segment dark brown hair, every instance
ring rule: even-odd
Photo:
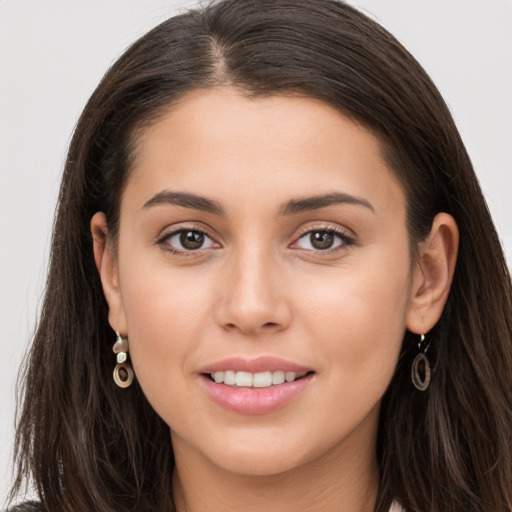
[[[112,332],[107,320],[107,307],[93,259],[89,220],[98,210],[106,213],[111,233],[117,230],[120,198],[128,174],[136,135],[188,90],[229,85],[250,97],[290,94],[322,99],[374,132],[381,140],[386,156],[406,194],[411,248],[429,232],[434,215],[442,211],[453,215],[460,229],[459,255],[451,292],[442,317],[428,337],[432,340],[429,356],[433,369],[432,385],[424,394],[412,388],[410,369],[416,346],[410,334],[406,334],[396,373],[383,400],[377,452],[381,476],[376,512],[386,512],[395,498],[410,512],[512,511],[512,325],[511,282],[500,244],[467,153],[446,106],[429,77],[409,53],[384,29],[345,3],[332,0],[224,0],[165,21],[134,44],[108,71],[86,106],[76,128],[65,167],[54,230],[50,267],[43,309],[24,376],[24,400],[19,416],[16,444],[17,477],[11,497],[22,491],[24,481],[31,478],[48,511],[158,511],[172,507],[171,477],[173,454],[167,425],[154,413],[137,383],[123,391],[113,384]]]

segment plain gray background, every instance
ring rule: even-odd
[[[73,127],[87,99],[108,67],[132,41],[171,14],[196,3],[188,0],[0,0],[0,507],[5,497],[9,481],[15,407],[14,396],[16,373],[33,330],[44,283],[52,221],[61,170]],[[349,2],[375,17],[402,42],[424,66],[438,86],[450,107],[472,158],[504,245],[510,267],[512,259],[512,0],[392,0],[354,0]],[[77,331],[76,342],[80,344],[80,335]]]

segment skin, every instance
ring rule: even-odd
[[[375,453],[380,401],[394,373],[405,329],[426,334],[439,319],[450,287],[458,243],[457,227],[450,215],[438,214],[429,237],[418,245],[418,258],[412,261],[407,237],[404,193],[382,156],[379,139],[325,103],[309,98],[277,97],[247,100],[229,87],[188,93],[142,134],[136,160],[122,197],[117,249],[110,241],[104,215],[98,212],[91,221],[95,241],[95,257],[110,310],[109,320],[113,329],[128,334],[133,369],[150,403],[169,426],[177,462],[173,482],[177,511],[370,511],[374,508],[379,478]],[[309,367],[315,372],[305,390],[282,408],[262,415],[246,415],[223,409],[206,394],[198,371],[207,364],[232,356],[251,358],[263,355],[274,356]],[[336,193],[358,198],[354,205],[345,201],[283,215],[283,208],[289,201]],[[223,208],[223,215],[152,198],[170,192],[187,192],[214,201]],[[207,235],[201,249],[187,252],[176,236],[165,236],[180,229],[204,231]],[[309,232],[332,233],[333,247],[314,250]]]

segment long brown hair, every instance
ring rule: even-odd
[[[434,215],[442,211],[453,215],[460,229],[459,255],[451,292],[441,319],[430,334],[429,358],[433,367],[432,386],[422,394],[410,383],[410,366],[415,353],[415,341],[406,333],[396,373],[383,399],[377,453],[382,477],[375,512],[385,512],[396,498],[409,512],[500,511],[512,511],[512,285],[500,244],[468,156],[445,103],[422,67],[388,32],[356,10],[337,0],[223,0],[165,21],[135,43],[109,70],[88,102],[77,125],[66,162],[53,237],[50,269],[42,312],[24,375],[24,400],[19,416],[16,444],[17,477],[10,497],[14,498],[31,478],[46,509],[53,511],[158,511],[172,507],[173,452],[167,425],[156,415],[137,384],[123,391],[112,380],[112,333],[107,320],[107,307],[93,259],[89,221],[96,211],[105,211],[111,233],[117,232],[120,196],[127,179],[137,135],[186,91],[228,84],[248,96],[298,94],[323,100],[372,130],[382,142],[386,157],[406,193],[408,227],[412,249],[429,231]]]

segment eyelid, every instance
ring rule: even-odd
[[[332,231],[344,236],[348,238],[355,239],[355,233],[350,229],[348,227],[342,226],[337,223],[325,221],[313,221],[315,222],[305,223],[298,229],[298,233],[297,238],[311,232],[320,231]]]
[[[214,243],[216,247],[212,247],[200,248],[195,250],[175,249],[167,245],[167,247],[162,247],[167,251],[176,254],[187,256],[192,256],[210,249],[221,247],[221,244],[217,241],[215,236],[210,233],[210,230],[201,225],[192,222],[188,223],[184,223],[167,227],[158,235],[155,243],[160,246],[164,246],[167,240],[176,235],[183,232],[190,231],[201,233],[210,239]]]
[[[342,243],[332,248],[324,249],[309,249],[297,248],[298,250],[302,250],[308,252],[313,252],[321,254],[331,253],[341,249],[344,249],[356,243],[356,238],[353,232],[347,228],[343,228],[338,225],[329,223],[319,223],[321,224],[309,225],[301,227],[298,234],[294,239],[290,247],[294,248],[293,246],[301,239],[307,235],[317,232],[328,232],[332,233],[340,238]]]

